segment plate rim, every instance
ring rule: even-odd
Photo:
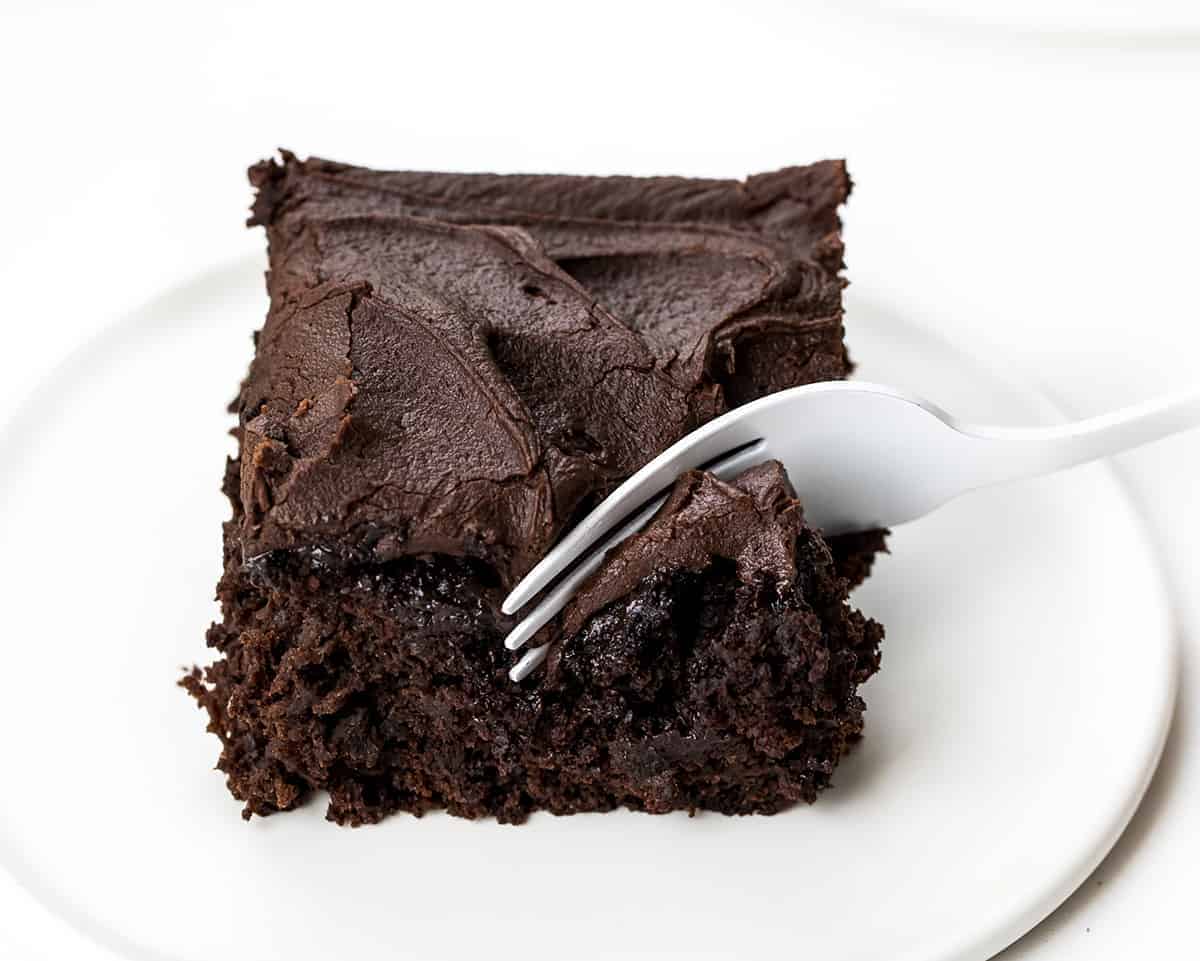
[[[1176,606],[1162,550],[1153,537],[1145,509],[1118,465],[1109,457],[1095,462],[1120,495],[1145,554],[1152,560],[1156,615],[1161,622],[1166,664],[1165,687],[1153,744],[1134,791],[1128,797],[1124,806],[1111,819],[1108,834],[1058,884],[1050,885],[1044,896],[1026,912],[1022,921],[997,925],[992,937],[973,939],[944,955],[943,961],[986,961],[1015,944],[1058,910],[1100,866],[1129,827],[1155,777],[1172,730],[1179,693],[1182,655]],[[975,346],[965,345],[959,337],[944,334],[935,324],[944,314],[937,306],[897,286],[879,282],[857,280],[846,292],[845,301],[858,300],[854,288],[872,287],[862,301],[866,309],[903,319],[904,323],[970,361],[1007,389],[1026,395],[1043,415],[1063,423],[1077,415],[1037,378],[1010,358],[1011,354],[1002,343],[984,331],[973,329],[970,336]],[[924,954],[917,952],[896,961],[924,961]]]

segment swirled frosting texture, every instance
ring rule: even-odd
[[[803,527],[803,510],[779,461],[768,461],[744,472],[729,484],[710,473],[690,470],[679,477],[667,499],[646,528],[621,544],[610,554],[602,568],[586,582],[563,612],[560,632],[567,637],[575,635],[591,616],[615,601],[632,593],[643,581],[658,570],[704,571],[717,558],[733,562],[738,579],[746,585],[768,580],[781,589],[791,586],[801,573],[796,564],[797,539]]]
[[[269,313],[239,398],[241,545],[246,558],[281,549],[307,548],[358,559],[387,560],[404,554],[437,553],[482,558],[507,586],[532,567],[565,526],[675,439],[733,406],[783,387],[844,376],[838,207],[850,189],[842,162],[830,161],[735,181],[662,178],[467,175],[377,172],[284,154],[249,171],[257,192],[251,223],[266,225],[270,246]]]

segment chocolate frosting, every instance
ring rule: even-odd
[[[483,558],[509,586],[541,557],[564,527],[672,441],[736,404],[794,384],[845,376],[840,297],[841,247],[837,209],[850,188],[842,163],[831,161],[735,181],[670,178],[515,176],[375,172],[284,154],[249,171],[257,192],[251,223],[267,225],[270,249],[270,311],[240,397],[242,553],[249,558],[277,549],[319,549],[358,559],[385,560],[416,552]]]
[[[796,543],[803,524],[802,509],[779,461],[769,461],[745,471],[731,483],[725,483],[709,473],[694,470],[681,475],[668,498],[645,529],[616,547],[600,570],[586,582],[562,613],[561,629],[564,636],[574,636],[592,615],[629,594],[653,572],[685,569],[699,572],[719,557],[735,563],[737,578],[748,584],[769,579],[779,588],[790,586],[797,574]]]

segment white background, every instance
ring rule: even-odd
[[[969,346],[989,346],[1082,415],[1196,382],[1200,352],[1200,16],[1165,0],[1088,19],[1090,5],[1056,2],[989,8],[940,20],[920,13],[949,3],[845,0],[835,5],[775,2],[427,3],[339,4],[25,4],[0,11],[0,213],[0,421],[64,354],[122,312],[199,270],[260,249],[263,238],[240,227],[249,196],[243,168],[277,146],[381,167],[739,175],[825,156],[847,156],[857,185],[846,215],[849,277]],[[1024,961],[1196,956],[1195,897],[1200,888],[1200,679],[1194,667],[1200,641],[1199,433],[1119,459],[1154,531],[1176,599],[1184,662],[1180,706],[1165,758],[1141,812],[1113,854],[1067,905],[1003,956]],[[59,925],[0,871],[0,958],[103,957]],[[6,770],[0,777],[4,790],[34,789]]]

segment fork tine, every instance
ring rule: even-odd
[[[591,553],[556,584],[536,606],[506,637],[505,646],[510,650],[519,649],[559,612],[575,594],[579,586],[596,570],[600,567],[608,551],[644,526],[664,502],[666,498],[662,496],[653,501],[621,527],[597,549]]]
[[[509,672],[509,679],[515,683],[519,682],[533,672],[545,659],[548,653],[549,644],[545,644],[527,652]]]
[[[731,481],[747,469],[762,462],[770,456],[765,441],[760,440],[733,450],[726,456],[718,460],[700,465],[703,469],[713,474],[723,481]]]
[[[563,609],[586,579],[600,567],[608,552],[617,545],[645,526],[666,500],[666,495],[662,495],[639,511],[605,540],[601,546],[589,554],[560,580],[522,621],[506,636],[505,645],[510,650],[517,650],[533,637]],[[759,442],[740,449],[710,465],[708,469],[722,479],[729,480],[750,466],[761,461],[765,455],[765,445]],[[535,651],[542,651],[543,646],[529,652],[513,669],[510,675],[516,681],[522,679],[534,670],[544,657],[544,653],[534,660],[532,656]]]
[[[762,445],[758,435],[750,432],[751,425],[723,423],[718,419],[692,432],[647,464],[622,484],[568,533],[516,586],[503,602],[502,609],[507,615],[517,612],[587,551],[618,525],[631,510],[669,487],[682,472],[703,466],[744,445]]]

